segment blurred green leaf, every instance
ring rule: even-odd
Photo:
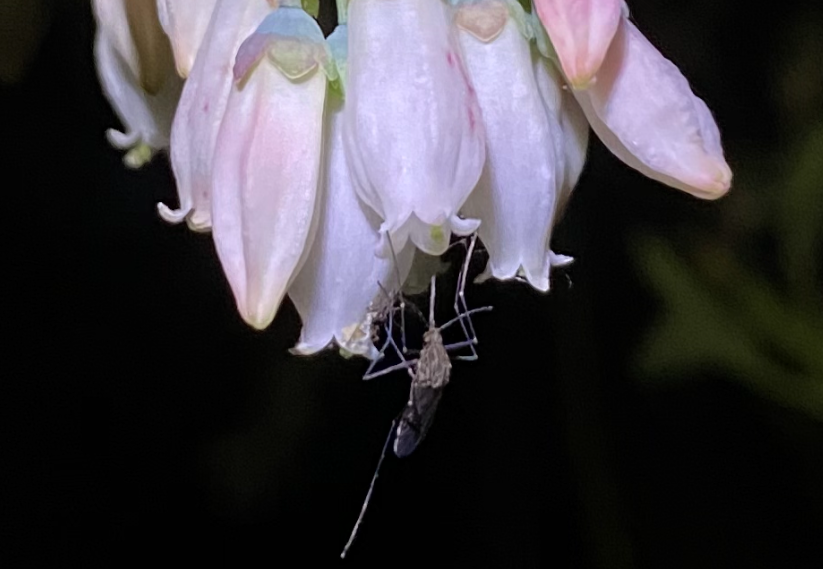
[[[823,422],[823,377],[813,372],[800,372],[773,359],[763,348],[763,324],[774,323],[768,339],[778,338],[780,346],[797,344],[799,353],[814,363],[821,346],[814,330],[805,321],[795,325],[793,315],[785,313],[780,305],[762,291],[756,292],[759,283],[729,283],[735,286],[743,284],[742,303],[746,308],[730,306],[711,287],[707,286],[665,240],[647,237],[636,240],[635,247],[639,263],[665,302],[664,319],[653,326],[639,349],[634,363],[636,371],[647,378],[658,378],[662,375],[682,376],[708,369],[718,369],[774,402],[798,410]],[[805,335],[811,330],[812,337]]]
[[[818,283],[820,277],[816,272],[819,262],[821,235],[823,231],[823,123],[820,123],[795,145],[785,181],[775,192],[777,207],[776,229],[783,252],[783,263],[787,279],[792,291],[802,298],[812,298],[815,303],[820,301]]]

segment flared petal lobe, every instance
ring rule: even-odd
[[[385,220],[383,226],[399,250],[409,238],[421,249],[431,254],[441,254],[448,245],[451,232],[464,233],[476,230],[477,222],[460,219],[457,214],[480,176],[485,155],[483,127],[475,94],[466,72],[446,5],[439,0],[355,0],[348,9],[349,51],[344,140],[350,167],[358,195]]]
[[[138,167],[149,160],[154,151],[168,147],[171,124],[183,84],[173,71],[174,65],[168,40],[162,32],[153,3],[131,2],[124,0],[96,0],[93,4],[97,25],[95,44],[95,56],[98,75],[105,94],[125,128],[125,133],[110,128],[107,134],[110,143],[117,148],[127,150],[124,161],[129,167]]]
[[[673,63],[663,57],[628,19],[623,19],[594,85],[586,91],[574,91],[593,129],[608,148],[625,163],[651,178],[704,199],[716,199],[725,194],[731,185],[732,173],[724,158],[718,128],[706,104],[691,91],[688,82]]]
[[[371,338],[371,326],[367,316],[370,305],[382,293],[381,284],[387,290],[397,290],[409,269],[413,251],[410,245],[396,254],[400,265],[396,270],[392,257],[382,258],[374,254],[379,241],[379,218],[357,198],[349,175],[342,143],[342,117],[343,101],[339,95],[329,91],[326,104],[324,142],[324,165],[321,183],[318,229],[306,262],[289,289],[289,295],[296,307],[303,323],[300,339],[294,351],[302,355],[312,354],[335,343],[349,353],[374,358],[377,354]]]
[[[170,39],[174,54],[178,74],[184,78],[188,77],[208,26],[217,0],[157,0],[159,18],[164,30]]]
[[[176,181],[180,207],[174,210],[161,203],[157,206],[162,218],[171,223],[186,221],[192,230],[205,231],[211,228],[212,161],[217,137],[233,82],[232,69],[236,53],[244,39],[248,37],[272,9],[267,0],[218,0],[203,39],[201,49],[184,88],[171,130],[171,161]]]
[[[235,296],[239,312],[247,323],[257,329],[263,329],[271,322],[291,282],[304,261],[311,244],[320,168],[324,102],[326,90],[326,77],[317,65],[294,82],[285,75],[271,54],[281,49],[280,38],[268,32],[272,19],[286,20],[296,12],[311,19],[299,8],[278,8],[238,50],[238,64],[250,57],[256,61],[237,85],[232,87],[214,152],[212,211],[214,240],[219,258]],[[321,54],[325,53],[324,37],[313,19],[314,37],[297,39],[313,45]],[[260,42],[260,33],[269,38],[267,42]]]
[[[591,84],[603,61],[617,29],[621,16],[621,0],[533,0],[536,11],[552,42],[563,70],[571,85],[577,89],[585,89]]]
[[[482,41],[474,29],[466,29],[459,6],[457,17],[463,51],[472,82],[476,90],[486,131],[487,157],[483,173],[477,186],[462,209],[467,215],[483,219],[478,232],[489,254],[487,273],[498,279],[512,279],[522,274],[532,286],[541,291],[548,291],[550,265],[549,242],[558,190],[562,182],[564,165],[561,127],[556,113],[549,113],[543,102],[534,77],[532,54],[528,40],[522,35],[513,18],[507,18],[501,31],[490,41]],[[486,9],[491,19],[505,3],[486,2],[480,5],[469,4],[475,22],[481,20],[478,8]]]

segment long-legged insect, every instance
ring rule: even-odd
[[[456,358],[471,360],[478,359],[474,348],[477,340],[471,320],[471,314],[492,310],[490,306],[468,310],[465,300],[464,293],[469,265],[476,241],[476,235],[471,238],[463,266],[459,274],[454,305],[456,316],[441,326],[436,326],[434,316],[436,293],[436,276],[431,277],[428,328],[423,337],[423,345],[416,359],[407,360],[402,352],[406,351],[405,341],[402,350],[397,346],[392,334],[392,315],[387,320],[387,339],[381,353],[391,344],[402,362],[373,373],[367,373],[364,379],[369,379],[400,370],[407,369],[412,378],[409,399],[401,413],[392,423],[359,515],[348,541],[341,554],[341,559],[345,557],[357,534],[368,507],[390,441],[394,438],[393,450],[396,456],[402,458],[412,453],[422,441],[430,428],[444,388],[450,382],[451,366],[450,351],[470,348],[473,355]],[[466,339],[456,343],[444,345],[442,331],[456,323],[460,324]]]

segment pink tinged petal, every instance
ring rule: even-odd
[[[101,1],[94,4],[98,25],[95,41],[95,58],[98,75],[104,92],[124,127],[124,133],[112,128],[106,133],[110,143],[117,148],[127,150],[124,161],[129,167],[139,167],[149,159],[154,151],[168,147],[171,125],[182,87],[182,83],[173,71],[170,59],[164,67],[162,60],[158,71],[165,74],[163,80],[157,82],[158,90],[154,93],[147,92],[141,84],[138,50],[131,38],[126,11],[122,2],[105,2]]]
[[[186,220],[190,228],[197,231],[208,231],[211,227],[211,170],[217,137],[233,82],[232,68],[235,55],[244,39],[249,36],[272,9],[267,0],[217,0],[191,73],[185,84],[171,132],[171,161],[177,184],[179,208],[174,210],[162,203],[158,204],[158,212],[166,222],[177,223]]]
[[[382,293],[381,284],[388,290],[397,289],[410,268],[413,250],[410,246],[396,253],[400,266],[396,271],[392,258],[379,258],[374,253],[379,241],[378,229],[381,222],[372,211],[359,201],[354,190],[346,163],[342,139],[342,99],[330,91],[326,100],[324,143],[324,164],[321,182],[318,229],[306,262],[289,288],[289,295],[296,307],[303,323],[300,339],[293,352],[308,356],[336,343],[349,353],[374,358],[378,354],[371,340],[371,323],[368,313],[370,304]]]
[[[231,91],[217,141],[213,162],[212,222],[216,249],[234,294],[240,314],[247,323],[257,329],[263,329],[272,321],[289,286],[306,259],[313,235],[322,146],[323,111],[327,79],[321,70],[315,70],[298,81],[291,81],[273,64],[265,58]]]
[[[185,79],[189,75],[209,24],[217,0],[157,0],[159,18],[165,32],[170,38],[178,74]]]
[[[533,0],[538,15],[550,38],[565,74],[574,88],[583,90],[589,86],[599,69],[615,34],[621,17],[622,0]]]
[[[717,199],[727,192],[731,183],[732,173],[724,158],[718,128],[706,104],[692,93],[687,81],[676,67],[656,50],[631,22],[623,20],[595,85],[586,91],[576,91],[575,94],[593,129],[610,150],[625,163],[651,178],[704,199]]]
[[[468,215],[482,219],[478,232],[489,254],[487,274],[495,278],[505,280],[523,276],[535,289],[548,291],[551,262],[549,244],[558,190],[563,180],[563,142],[558,113],[549,111],[544,104],[534,76],[532,50],[513,19],[509,18],[497,38],[489,42],[480,41],[475,34],[461,29],[460,36],[467,66],[479,101],[486,132],[487,155],[482,177],[462,210]]]
[[[417,247],[431,254],[441,254],[448,245],[451,232],[466,232],[478,223],[460,219],[457,213],[479,178],[485,156],[483,128],[475,94],[465,69],[446,6],[437,0],[358,0],[350,4],[348,19],[349,35],[347,101],[345,115],[344,143],[357,194],[385,220],[381,229],[389,234],[396,249],[401,249],[410,238]],[[384,239],[380,254],[389,254]]]

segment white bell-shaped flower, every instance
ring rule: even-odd
[[[327,79],[323,67],[330,63],[323,34],[316,22],[298,6],[281,6],[268,16],[238,50],[234,71],[237,83],[232,86],[216,145],[213,161],[212,198],[213,233],[217,252],[234,294],[240,314],[248,324],[260,330],[272,321],[291,282],[302,265],[311,246],[321,164],[323,113]]]
[[[459,218],[457,214],[479,178],[485,156],[485,138],[477,100],[464,66],[458,40],[451,25],[449,9],[441,0],[353,0],[348,11],[349,41],[348,77],[344,142],[357,193],[384,221],[382,228],[400,250],[410,238],[424,252],[440,255],[448,246],[451,233],[468,234],[476,229],[479,221]],[[381,254],[388,255],[385,239]]]
[[[524,30],[508,12],[523,9],[515,2],[510,4],[502,0],[485,0],[481,2],[459,2],[455,16],[466,62],[479,101],[486,130],[487,158],[480,181],[462,209],[466,214],[483,220],[478,232],[489,254],[486,275],[499,279],[511,279],[522,275],[536,289],[546,291],[549,287],[549,274],[553,258],[548,248],[559,191],[563,183],[565,166],[564,144],[558,108],[550,109],[545,105],[535,78],[532,49]]]
[[[157,5],[160,22],[171,42],[178,74],[182,77],[188,77],[208,26],[217,0],[157,0]]]
[[[105,94],[125,128],[125,133],[111,128],[106,134],[112,146],[127,151],[123,161],[130,167],[139,167],[150,159],[154,151],[168,147],[170,128],[183,83],[175,73],[172,53],[168,41],[160,26],[154,0],[95,0],[92,5],[97,24],[94,52],[98,74]]]
[[[192,230],[205,231],[211,229],[211,185],[212,163],[217,137],[233,82],[233,62],[240,45],[272,10],[267,0],[218,0],[190,75],[184,87],[171,132],[171,161],[176,181],[180,207],[174,211],[163,203],[157,204],[160,217],[171,223],[186,221]]]
[[[289,289],[289,294],[303,321],[301,337],[293,352],[303,355],[313,354],[334,342],[345,352],[374,359],[378,354],[371,337],[370,305],[385,291],[398,291],[410,267],[414,248],[409,244],[395,255],[399,266],[395,268],[394,257],[377,257],[375,253],[380,237],[378,232],[380,221],[376,214],[358,199],[348,171],[342,139],[343,99],[340,94],[330,90],[326,100],[323,169],[320,187],[321,200],[317,232],[308,259]],[[334,47],[345,40],[346,26],[339,26],[327,40],[338,62],[346,56]]]

